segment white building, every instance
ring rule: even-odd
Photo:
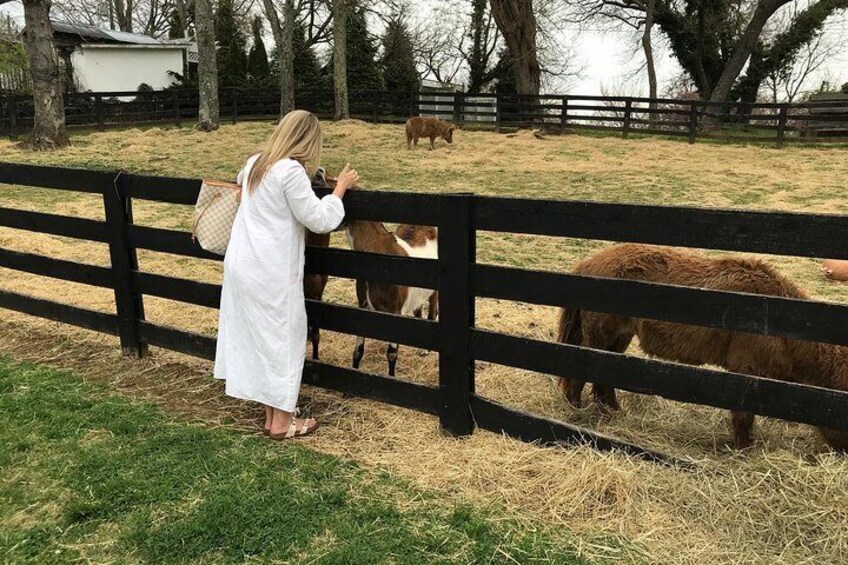
[[[170,86],[174,81],[173,73],[187,75],[189,63],[189,52],[194,46],[188,42],[163,40],[143,35],[56,21],[52,22],[56,47],[65,68],[66,79],[73,81],[74,89],[78,91],[110,92],[121,91],[136,91],[143,83],[156,91]]]

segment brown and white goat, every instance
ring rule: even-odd
[[[848,347],[643,319],[563,308],[559,323],[558,342],[621,353],[627,349],[634,336],[638,336],[641,349],[650,356],[693,365],[717,365],[733,372],[848,391]],[[615,278],[808,300],[808,295],[763,260],[743,257],[710,258],[693,252],[646,245],[626,244],[606,248],[580,263],[575,269],[576,273],[596,277]],[[754,414],[735,410],[732,414],[733,445],[739,449],[750,445]],[[568,402],[579,407],[585,381],[562,378],[560,386]],[[606,385],[593,385],[595,400],[602,406],[618,409],[615,388]],[[848,451],[848,433],[826,428],[818,428],[826,442],[837,450]]]
[[[356,251],[431,259],[437,259],[438,253],[437,230],[432,227],[400,225],[393,234],[381,222],[353,220],[347,223],[347,234],[351,248]],[[360,308],[399,315],[422,317],[423,307],[428,305],[428,319],[435,320],[438,315],[438,294],[435,290],[366,281],[361,279],[356,282],[357,300]],[[398,343],[389,343],[387,347],[388,375],[394,376],[398,354]],[[358,336],[353,355],[353,367],[358,368],[364,355],[365,339]]]

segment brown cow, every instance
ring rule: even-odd
[[[441,137],[448,143],[452,143],[453,135],[453,131],[457,129],[457,125],[434,118],[428,118],[417,116],[408,119],[405,127],[407,143],[407,148],[411,150],[413,142],[417,147],[419,137],[429,137],[430,141],[430,150],[434,149],[434,142],[436,137]]]

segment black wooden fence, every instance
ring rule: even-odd
[[[563,95],[526,96],[497,94],[471,95],[452,92],[418,92],[402,93],[376,91],[349,93],[351,117],[381,123],[402,123],[412,115],[437,116],[470,127],[488,128],[498,131],[523,127],[534,127],[557,133],[585,130],[616,132],[622,135],[657,135],[683,137],[693,142],[697,139],[715,139],[783,143],[792,142],[848,142],[848,101],[837,100],[784,104],[759,104],[717,103],[695,100]],[[104,127],[124,124],[170,122],[179,125],[196,119],[199,103],[197,90],[169,90],[146,92],[69,93],[65,95],[66,119],[70,126]],[[279,113],[279,92],[275,89],[245,89],[225,88],[220,91],[221,120],[233,121],[276,118]],[[0,99],[0,131],[13,138],[32,127],[33,105],[30,96],[12,95]],[[331,91],[298,92],[297,107],[309,110],[324,118],[333,117],[333,97]]]
[[[349,218],[439,226],[439,260],[431,260],[358,253],[337,248],[307,250],[308,272],[439,289],[440,319],[435,322],[371,312],[329,303],[308,302],[308,314],[321,328],[439,351],[439,385],[432,386],[308,360],[303,377],[304,383],[373,399],[438,416],[442,428],[453,435],[468,435],[477,427],[538,443],[587,443],[599,449],[616,449],[651,460],[667,460],[660,454],[567,423],[527,414],[475,393],[475,362],[482,361],[615,386],[630,391],[848,431],[848,396],[846,392],[628,356],[478,329],[475,323],[475,298],[488,298],[576,308],[716,328],[844,345],[848,344],[848,306],[826,303],[513,268],[477,263],[475,248],[477,231],[531,234],[812,257],[847,258],[848,216],[752,212],[690,208],[484,197],[467,194],[442,195],[357,191],[345,197]],[[142,249],[202,259],[220,260],[196,246],[189,233],[135,224],[132,217],[133,199],[192,205],[198,194],[199,180],[0,163],[0,183],[100,194],[104,200],[105,222],[0,207],[0,226],[104,243],[111,251],[111,269],[0,248],[1,267],[115,290],[116,308],[114,315],[0,289],[0,307],[119,336],[124,352],[140,356],[151,345],[213,360],[216,339],[146,321],[143,304],[146,295],[217,308],[221,286],[140,271],[135,250]]]

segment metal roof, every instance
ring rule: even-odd
[[[146,35],[119,31],[60,21],[50,21],[55,33],[61,33],[80,36],[79,37],[84,40],[112,43],[142,45],[165,45],[168,43]]]

